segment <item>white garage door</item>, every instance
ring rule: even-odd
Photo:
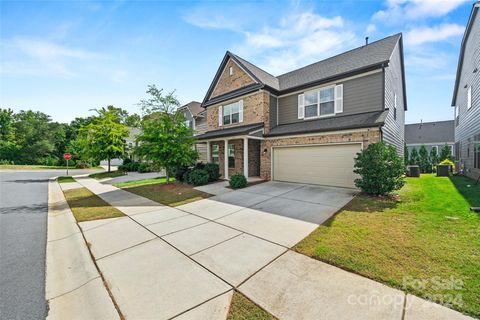
[[[273,150],[273,180],[282,181],[332,186],[347,187],[351,188],[355,187],[354,180],[357,176],[353,171],[354,167],[354,159],[356,155],[361,149],[361,144],[343,144],[339,145],[276,147]]]

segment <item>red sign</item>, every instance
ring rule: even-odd
[[[66,160],[70,160],[71,158],[71,154],[69,153],[64,153],[63,158]]]

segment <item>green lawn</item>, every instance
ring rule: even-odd
[[[156,178],[139,180],[124,182],[112,184],[115,186],[119,188],[121,188],[131,186],[147,185],[152,184],[165,183],[167,179],[165,178],[167,177],[158,177]],[[169,179],[171,182],[175,181],[174,177]]]
[[[112,171],[110,172],[102,172],[90,174],[89,177],[94,178],[99,180],[101,179],[108,178],[112,178],[122,176],[126,174],[122,171]]]
[[[442,303],[452,302],[450,307],[475,316],[480,316],[480,215],[469,210],[470,206],[480,206],[480,185],[474,185],[474,181],[460,176],[450,177],[437,177],[425,174],[420,178],[407,178],[407,182],[403,189],[399,191],[399,200],[373,198],[365,195],[358,196],[334,217],[322,225],[295,247],[296,251],[423,297]],[[440,285],[439,282],[458,285],[461,289]],[[411,279],[416,279],[423,282],[415,282]]]
[[[75,179],[73,177],[69,176],[61,176],[57,178],[58,183],[64,183],[75,182]]]
[[[100,219],[110,218],[124,216],[122,212],[111,206],[99,197],[87,189],[88,188],[80,188],[72,189],[64,191],[65,197],[75,217],[78,222]]]
[[[122,187],[122,189],[139,195],[168,206],[176,206],[210,197],[212,195],[194,189],[191,185],[176,182],[174,183],[161,183],[141,185],[134,185]]]
[[[243,295],[237,292],[234,292],[231,303],[228,315],[227,320],[272,320],[277,319],[269,313],[258,306],[250,300]]]

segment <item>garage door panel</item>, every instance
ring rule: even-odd
[[[345,187],[354,187],[354,180],[356,176],[353,172],[355,154],[361,150],[361,144],[346,144],[344,145],[333,145],[290,147],[280,147],[274,148],[273,155],[273,180],[326,185]]]

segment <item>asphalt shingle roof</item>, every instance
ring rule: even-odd
[[[435,122],[421,123],[409,124],[405,125],[405,142],[408,144],[424,144],[444,142],[454,142],[454,129],[455,127],[454,120],[450,120],[446,121],[441,121]]]
[[[383,124],[388,113],[388,109],[383,111],[378,111],[349,115],[339,116],[299,122],[282,125],[275,127],[267,134],[264,136],[277,136],[294,134],[322,132],[336,130],[341,130],[359,128],[363,128],[379,126]]]
[[[401,34],[396,34],[368,44],[326,59],[275,77],[267,72],[240,57],[236,55],[232,54],[246,68],[264,84],[279,91],[291,89],[303,85],[362,69],[383,63],[388,62],[397,43],[401,37]]]
[[[231,136],[248,134],[253,131],[263,128],[264,124],[262,123],[254,123],[256,124],[251,124],[247,125],[231,127],[231,128],[220,129],[212,131],[199,135],[195,137],[198,140],[202,140],[207,139],[224,137]]]

